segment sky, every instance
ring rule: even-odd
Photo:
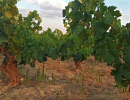
[[[42,21],[40,25],[41,27],[42,25],[42,30],[46,31],[48,27],[52,30],[52,33],[56,28],[62,31],[64,35],[66,32],[66,28],[64,26],[63,21],[64,17],[62,17],[62,10],[66,8],[64,7],[67,6],[69,2],[73,1],[75,0],[20,0],[22,1],[18,1],[16,5],[18,9],[20,14],[22,14],[23,17],[27,17],[27,13],[28,15],[29,11],[32,11],[37,10],[37,11],[39,15],[40,18],[41,16]],[[121,19],[121,25],[125,25],[130,22],[130,11],[129,13],[130,7],[130,0],[104,0],[105,4],[107,7],[110,6],[114,6],[118,7],[115,9],[118,10],[121,12],[122,16],[117,19]],[[42,32],[41,30],[40,33]],[[36,20],[35,22],[37,22]]]

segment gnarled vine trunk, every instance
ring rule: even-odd
[[[0,67],[3,72],[7,77],[9,80],[9,84],[8,85],[13,87],[14,86],[18,85],[20,81],[20,75],[18,71],[17,65],[17,61],[15,60],[15,56],[11,56],[11,54],[9,53],[2,53],[5,57],[3,62],[1,66]]]

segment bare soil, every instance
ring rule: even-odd
[[[38,62],[38,61],[35,62],[36,66],[35,68],[31,68],[29,64],[27,64],[23,67],[21,72],[19,71],[21,76],[21,80],[20,84],[14,87],[10,88],[8,86],[8,81],[6,77],[2,75],[2,71],[0,69],[0,100],[126,100],[130,100],[130,96],[129,92],[123,93],[123,91],[113,87],[116,85],[114,77],[110,75],[111,73],[111,69],[115,69],[110,66],[107,66],[107,64],[103,62],[95,61],[95,59],[92,55],[88,60],[82,62],[81,65],[82,70],[76,69],[75,62],[74,64],[73,58],[71,58],[67,61],[60,61],[60,59],[56,60],[55,63],[52,59],[48,57],[48,60],[44,63],[45,68],[44,68],[46,76],[46,81],[39,81],[39,82],[35,80],[35,75],[39,67],[42,74],[43,64]],[[27,69],[29,72],[29,84],[27,87],[25,83]],[[83,76],[83,85],[84,89],[82,93],[81,89],[82,91],[82,84],[81,72],[85,72],[82,74]],[[55,80],[52,84],[50,83],[52,74],[53,73]],[[0,65],[1,65],[5,57],[0,55]],[[96,78],[98,77],[100,76],[101,82],[99,82]],[[76,75],[76,79],[80,80],[76,83],[75,79],[75,75]],[[94,65],[92,70],[92,67],[91,62],[95,62],[93,63]],[[70,92],[70,99],[69,98],[68,92]],[[58,89],[60,89],[60,93],[59,94]],[[18,66],[19,69],[22,66]],[[101,72],[99,76],[98,74],[99,72]],[[86,73],[85,70],[85,66],[86,68]],[[59,99],[60,97],[61,95],[61,99]],[[84,94],[84,96],[83,97],[83,92]],[[85,97],[85,99],[82,98]]]

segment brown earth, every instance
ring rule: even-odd
[[[112,67],[106,65],[106,63],[102,62],[95,61],[93,56],[92,56],[87,60],[82,62],[81,64],[82,72],[84,72],[81,76],[81,71],[77,69],[75,70],[76,67],[74,62],[72,58],[67,61],[60,61],[59,59],[54,62],[51,58],[48,57],[48,61],[44,64],[45,68],[46,80],[38,82],[35,79],[35,75],[39,67],[41,73],[43,68],[43,64],[36,61],[36,66],[35,68],[31,68],[29,64],[27,64],[23,67],[21,72],[19,71],[21,76],[21,80],[20,84],[12,88],[10,88],[6,85],[8,85],[8,81],[6,77],[1,75],[2,71],[0,69],[0,100],[126,100],[130,100],[130,96],[128,92],[124,93],[123,92],[123,91],[113,87],[116,85],[114,77],[110,75]],[[29,72],[29,85],[27,86],[26,87],[25,80],[27,69]],[[55,80],[55,82],[51,84],[49,82],[51,79],[52,73],[53,73]],[[98,72],[102,72],[100,74],[101,84],[97,79],[96,81],[97,76],[99,76]],[[0,56],[0,65],[1,65],[4,58],[4,56]],[[82,84],[81,77],[83,74],[83,85],[84,89],[81,93],[82,88]],[[75,76],[80,80],[76,84],[75,80]],[[92,71],[92,67],[91,62],[94,62],[93,70]],[[70,99],[69,98],[68,92],[70,92]],[[60,93],[59,95],[58,89],[60,89]],[[19,69],[22,66],[18,66]],[[86,73],[85,70],[85,66],[86,68]],[[71,78],[72,80],[72,85],[71,82]],[[58,98],[61,96],[61,99]],[[82,98],[85,97],[85,99]],[[83,94],[83,93],[84,93],[84,97]]]

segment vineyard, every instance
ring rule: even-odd
[[[99,63],[107,64],[103,67],[107,66],[108,67],[103,69],[109,69],[112,78],[113,76],[115,81],[114,89],[116,88],[120,89],[128,88],[128,92],[130,92],[130,86],[129,88],[130,80],[130,23],[127,23],[126,26],[122,25],[121,27],[121,20],[116,18],[121,17],[121,13],[117,10],[115,6],[108,6],[110,7],[105,6],[104,0],[75,0],[69,3],[62,12],[64,18],[63,20],[64,28],[65,26],[67,31],[65,35],[58,28],[53,32],[49,27],[48,30],[44,31],[41,34],[37,33],[43,29],[40,25],[42,20],[36,10],[30,11],[27,17],[22,17],[22,14],[19,14],[18,8],[14,5],[17,4],[17,0],[1,0],[0,3],[0,53],[5,57],[1,63],[1,70],[7,78],[9,83],[8,84],[9,87],[16,87],[20,85],[21,79],[21,75],[19,71],[19,66],[25,66],[27,65],[33,69],[37,70],[36,69],[37,64],[40,64],[40,66],[43,66],[43,80],[44,78],[44,69],[50,68],[49,65],[47,66],[48,59],[52,59],[52,67],[55,66],[55,62],[60,61],[56,64],[61,66],[61,62],[68,61],[74,62],[74,65],[76,70],[69,69],[68,72],[71,70],[70,73],[80,71],[84,72],[85,68],[82,68],[81,63],[86,62],[92,58],[92,54],[94,57],[94,61],[99,61]],[[33,18],[37,19],[39,23],[31,22]],[[82,81],[82,92],[87,90],[83,88],[83,78]],[[89,76],[95,76],[96,72]],[[52,69],[57,70],[61,68],[61,67],[57,68]],[[109,75],[108,80],[112,80]],[[69,98],[63,100],[72,100]],[[30,27],[33,23],[34,27]],[[83,98],[85,100],[86,97],[84,95]],[[93,62],[90,66],[93,67]],[[108,74],[107,73],[102,75],[104,76]],[[62,69],[63,73],[64,71],[66,69]],[[106,31],[110,28],[109,32]],[[68,11],[71,9],[73,11]],[[92,19],[92,14],[94,16]],[[48,70],[45,71],[49,72]],[[69,73],[64,74],[66,75]]]

